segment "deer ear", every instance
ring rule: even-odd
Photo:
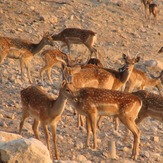
[[[123,59],[127,59],[128,56],[127,55],[123,53],[122,55]]]
[[[50,35],[49,32],[45,32],[43,35],[43,37],[49,36]]]
[[[63,87],[67,84],[66,80],[63,80],[62,85],[61,83],[61,87]]]
[[[77,102],[79,101],[78,98],[74,98],[74,101]]]
[[[138,56],[135,60],[135,62],[139,62],[140,60],[140,56]]]

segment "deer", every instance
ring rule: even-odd
[[[151,0],[141,0],[142,8],[144,8],[145,12],[145,18],[147,18],[147,16],[149,13],[149,4],[153,1]]]
[[[157,24],[158,18],[158,8],[157,4],[154,3],[150,4],[149,5],[149,14],[148,18],[150,22],[150,17],[152,13],[154,17],[154,23]]]
[[[50,49],[43,51],[41,55],[43,59],[45,62],[45,66],[41,68],[40,72],[40,76],[42,83],[43,81],[44,72],[46,71],[48,78],[51,84],[52,83],[53,83],[51,76],[51,72],[54,65],[56,65],[56,63],[60,62],[66,64],[68,64],[69,60],[70,60],[68,56],[69,55],[67,55],[59,50],[57,49]]]
[[[138,97],[142,102],[142,106],[138,115],[137,119],[135,121],[138,126],[145,118],[150,117],[163,123],[163,97],[160,95],[153,93],[150,92],[145,90],[139,90],[135,92],[132,92],[132,94]],[[126,141],[128,138],[130,133],[127,129],[127,133],[124,140]]]
[[[23,80],[24,74],[24,67],[26,67],[27,71],[28,78],[30,83],[32,83],[32,81],[30,73],[30,62],[32,58],[33,58],[36,53],[40,52],[42,48],[46,45],[54,46],[53,45],[53,41],[49,33],[45,33],[42,38],[40,42],[39,40],[39,43],[33,43],[28,41],[15,38],[4,37],[0,37],[0,65],[4,60],[6,58],[18,59],[20,60],[21,72],[21,76]]]
[[[21,91],[20,95],[21,93],[22,113],[22,118],[19,127],[19,134],[22,134],[22,130],[24,123],[25,119],[29,117],[30,116],[34,118],[34,122],[32,128],[35,135],[36,139],[40,140],[40,139],[38,132],[38,128],[40,123],[40,121],[45,133],[47,146],[50,152],[50,137],[48,131],[48,125],[50,125],[53,137],[53,140],[55,152],[55,156],[57,160],[60,159],[59,153],[57,145],[56,130],[57,124],[61,118],[61,116],[65,108],[67,100],[66,89],[66,83],[67,82],[63,81],[60,89],[58,97],[54,99],[47,95],[47,93],[42,89],[38,86],[30,86],[22,90]]]
[[[147,76],[144,72],[138,69],[134,68],[131,74],[130,78],[127,83],[124,91],[127,92],[131,92],[135,89],[133,88],[138,88],[139,90],[143,90],[147,87],[157,87],[158,91],[159,89],[160,95],[161,93],[163,88],[162,86],[161,79],[163,76],[163,70],[161,71],[159,76],[155,77],[154,78],[154,75],[152,79],[148,77]]]
[[[163,51],[163,47],[161,47],[159,51],[158,52],[158,53],[162,53]]]
[[[99,67],[96,66],[92,66],[88,68],[82,68],[79,72],[74,74],[67,72],[66,67],[63,71],[63,76],[65,76],[65,79],[70,79],[70,80],[74,86],[74,87],[79,88],[87,87],[102,88],[108,89],[119,90],[127,81],[129,79],[133,69],[135,63],[139,62],[140,58],[139,56],[138,56],[131,58],[128,56],[124,54],[123,53],[123,58],[125,61],[125,65],[126,69],[124,71],[120,72],[115,70]],[[119,119],[116,119],[116,125],[115,129],[118,130],[118,125],[119,127],[118,120]],[[79,123],[80,118],[78,118],[78,127],[80,123],[80,121]],[[99,124],[101,120],[100,119],[98,124]],[[69,76],[70,74],[70,78]]]
[[[97,50],[94,48],[94,44],[96,39],[96,33],[90,30],[83,29],[77,28],[65,28],[64,30],[57,34],[54,34],[52,37],[54,41],[60,41],[64,43],[62,46],[62,47],[67,46],[69,54],[71,53],[70,49],[70,45],[73,44],[84,44],[89,50],[91,54],[91,57],[93,53],[95,53],[97,58],[97,52],[96,54]]]
[[[81,68],[78,63],[79,62],[81,61],[77,60],[74,61],[70,59],[69,55],[68,55],[65,53],[64,53],[58,49],[48,49],[44,51],[43,51],[41,55],[45,63],[44,67],[41,68],[40,72],[40,76],[42,83],[43,81],[43,77],[45,72],[45,70],[48,77],[48,81],[49,79],[50,83],[53,83],[51,76],[51,73],[53,66],[57,64],[58,63],[73,67],[74,72],[72,73],[78,72]]]
[[[140,99],[136,96],[129,93],[124,93],[120,91],[110,90],[102,88],[91,88],[91,87],[76,89],[78,88],[73,88],[73,84],[68,84],[66,90],[71,93],[69,93],[67,97],[68,103],[80,114],[85,116],[87,121],[87,133],[86,146],[89,147],[90,143],[89,138],[90,140],[90,133],[92,130],[93,136],[93,149],[97,149],[96,125],[97,117],[100,116],[117,116],[126,127],[133,133],[134,139],[132,154],[132,158],[136,160],[138,156],[139,152],[140,134],[140,132],[135,122],[135,118],[136,119],[142,105],[142,103]]]

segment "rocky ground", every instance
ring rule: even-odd
[[[24,0],[16,1],[0,0],[0,35],[5,36],[19,38],[34,42],[38,42],[44,33],[48,31],[52,33],[57,33],[67,27],[76,27],[90,29],[97,33],[97,40],[96,47],[98,50],[99,57],[104,65],[116,69],[122,64],[121,59],[122,53],[129,53],[133,56],[137,54],[141,57],[141,62],[136,66],[143,70],[147,70],[145,64],[150,60],[154,60],[158,63],[153,67],[148,69],[153,75],[158,75],[163,66],[163,53],[157,53],[163,43],[163,10],[163,1],[157,1],[159,12],[158,24],[153,23],[153,16],[151,16],[151,21],[144,20],[144,12],[141,8],[140,2],[129,0],[121,6],[122,1],[104,0],[52,0]],[[110,162],[162,162],[163,158],[163,124],[152,119],[148,118],[138,126],[142,131],[141,137],[140,154],[137,161],[132,161],[130,158],[133,140],[132,135],[128,142],[124,142],[125,128],[121,125],[118,133],[113,130],[114,124],[107,118],[103,121],[101,129],[97,134],[98,140],[98,149],[95,151],[90,148],[84,148],[86,137],[86,132],[85,127],[77,128],[77,117],[73,115],[73,111],[68,106],[64,112],[61,120],[58,124],[57,135],[58,133],[58,146],[62,160],[67,160],[79,162],[105,163]],[[0,67],[0,72],[2,77],[0,85],[0,130],[4,131],[17,133],[21,117],[20,90],[30,85],[27,79],[22,81],[20,71],[19,60],[7,59]],[[52,75],[54,83],[50,84],[47,79],[42,84],[39,78],[39,69],[44,65],[41,55],[37,54],[31,62],[32,68],[32,77],[35,84],[42,85],[47,92],[55,98],[57,95],[61,80],[60,69],[58,68],[58,73],[54,70]],[[82,45],[76,45],[72,47],[72,58],[84,58],[85,61],[89,54],[87,49]],[[31,126],[33,119],[29,118],[24,125],[23,134],[24,138],[34,137]],[[117,159],[111,160],[109,153],[109,144],[111,140],[116,141],[117,155]],[[45,137],[42,129],[40,128],[41,139],[45,144]],[[149,90],[158,93],[155,88],[149,88]]]

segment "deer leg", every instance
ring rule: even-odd
[[[89,145],[90,141],[90,136],[91,126],[90,122],[91,124],[90,117],[86,117],[86,124],[87,130],[87,134],[86,147],[89,147],[90,143]]]
[[[138,117],[135,122],[137,123],[135,124],[138,124],[142,122],[147,116],[148,118],[148,114],[144,112],[145,113],[141,113],[141,110],[138,116]]]
[[[32,82],[32,81],[30,73],[30,62],[29,64],[30,60],[28,62],[27,59],[25,65],[26,63],[26,65],[28,78],[30,82],[31,84]]]
[[[25,66],[24,59],[22,57],[20,60],[21,73],[21,77],[23,81],[24,75],[24,64]]]
[[[90,119],[91,123],[91,127],[93,135],[94,144],[93,145],[93,149],[96,149],[97,147],[97,142],[96,129],[96,123],[97,125],[96,118],[96,112],[95,114],[91,114]]]
[[[42,125],[45,133],[47,146],[49,151],[50,151],[50,142],[49,144],[50,138],[48,130],[48,126],[43,124]]]
[[[33,131],[35,135],[36,139],[40,140],[40,138],[38,132],[39,123],[41,123],[39,121],[35,119],[32,127]]]
[[[28,117],[29,117],[29,116],[28,112],[25,112],[24,110],[22,117],[22,119],[19,126],[19,133],[21,136],[23,126],[24,124],[25,119]]]
[[[133,133],[134,139],[132,154],[132,158],[135,160],[137,160],[137,159],[139,152],[140,136],[140,132],[136,124],[135,125],[135,121],[129,117],[121,115],[119,115],[119,118],[124,125]]]
[[[98,58],[97,54],[97,50],[93,47],[87,43],[85,43],[85,45],[89,50],[91,54],[90,57],[91,58],[93,53],[95,53],[96,57],[97,58]]]
[[[115,116],[114,118],[115,126],[115,131],[118,131],[119,127],[119,121],[118,117]]]
[[[100,129],[101,123],[104,118],[104,116],[99,116],[99,118],[97,122],[97,126],[99,130]]]
[[[78,119],[77,117],[78,120],[77,127],[82,126],[84,126],[84,123],[82,115],[81,116],[78,112]]]
[[[54,147],[55,151],[55,156],[58,161],[60,157],[59,154],[57,146],[56,133],[56,128],[58,121],[54,121],[56,122],[51,125],[51,126],[53,138]],[[58,120],[59,120],[59,119],[58,118]]]
[[[51,74],[52,68],[50,66],[47,71],[47,75],[49,80],[51,84],[53,84],[52,77],[51,79]]]

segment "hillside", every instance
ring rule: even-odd
[[[141,57],[141,61],[136,65],[144,71],[148,70],[152,74],[157,76],[163,68],[163,53],[157,54],[158,50],[163,46],[163,1],[155,1],[158,5],[159,11],[158,24],[154,24],[153,15],[151,15],[151,22],[145,20],[144,11],[142,10],[140,1],[126,0],[120,7],[118,1],[110,0],[34,0],[14,0],[10,1],[6,0],[0,0],[0,35],[15,38],[19,38],[37,43],[42,37],[45,32],[57,33],[68,27],[73,27],[93,30],[97,35],[96,47],[98,51],[99,58],[106,67],[111,68],[118,69],[123,63],[121,59],[123,53],[133,56],[138,55]],[[119,133],[113,132],[114,125],[106,118],[103,122],[101,130],[97,133],[98,143],[98,148],[96,152],[89,148],[84,148],[86,136],[86,132],[85,128],[77,129],[77,116],[74,116],[72,111],[69,107],[64,111],[62,120],[59,122],[57,131],[58,137],[58,147],[61,154],[61,160],[67,160],[79,162],[81,158],[83,162],[89,161],[93,163],[120,162],[132,162],[130,158],[131,150],[132,138],[127,142],[123,142],[125,131],[124,126],[121,124]],[[0,66],[0,130],[17,133],[21,116],[20,91],[30,85],[27,79],[21,81],[20,64],[18,60],[6,59]],[[138,126],[142,132],[141,139],[140,154],[137,161],[133,162],[162,162],[163,158],[163,124],[150,118],[148,118]],[[52,86],[47,79],[42,84],[39,78],[39,70],[44,64],[40,54],[37,54],[33,59],[31,65],[31,72],[34,83],[43,86],[46,91],[53,97],[57,97],[58,89],[61,82],[60,68],[56,69],[60,72],[53,71],[52,77],[55,83]],[[84,63],[87,59],[89,52],[84,45],[72,45],[72,59],[83,58]],[[108,152],[108,145],[110,140],[115,140],[117,148],[117,160],[110,160]],[[34,119],[29,118],[24,125],[23,136],[27,138],[34,137],[31,125]],[[145,64],[147,60],[156,60],[157,66],[146,68]],[[41,140],[45,143],[45,137],[42,129],[40,129]],[[158,93],[154,87],[148,90]],[[153,141],[153,137],[159,138],[159,141]],[[54,48],[58,47],[57,42]],[[67,52],[66,47],[63,51]],[[51,48],[47,46],[46,49]]]

